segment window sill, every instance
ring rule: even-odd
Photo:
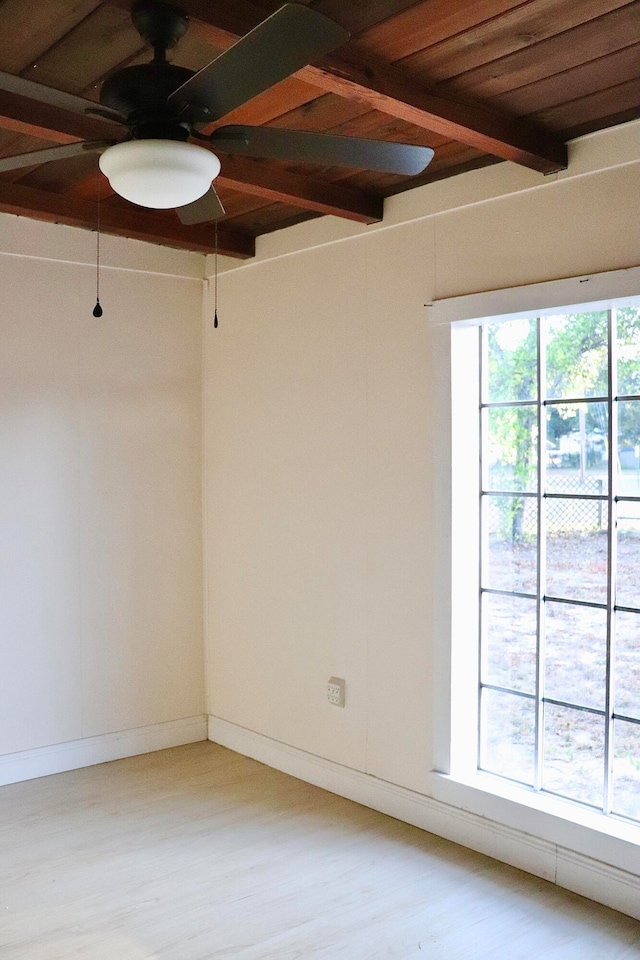
[[[430,795],[437,800],[512,829],[640,876],[640,826],[592,811],[570,801],[548,795],[533,792],[486,773],[472,773],[465,777],[447,775],[433,771],[430,777]]]

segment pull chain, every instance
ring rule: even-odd
[[[93,316],[97,318],[102,317],[103,310],[100,304],[99,295],[100,263],[100,239],[101,217],[101,183],[100,172],[98,169],[97,215],[97,228],[96,251],[96,303],[93,310]]]
[[[214,242],[215,246],[214,253],[214,328],[218,328],[218,316],[217,312],[218,294],[218,222],[216,218],[214,228]]]

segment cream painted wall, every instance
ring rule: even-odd
[[[448,459],[448,410],[437,407],[434,400],[447,395],[446,336],[429,325],[425,307],[432,299],[636,265],[640,248],[640,170],[637,122],[574,142],[568,172],[546,178],[506,163],[403,194],[387,202],[384,225],[365,228],[325,218],[259,239],[257,260],[240,266],[225,262],[220,276],[219,329],[213,331],[209,295],[205,340],[205,511],[209,713],[275,739],[399,785],[426,792],[432,765],[435,638],[448,625],[441,608],[448,594],[450,500],[442,484],[442,463]],[[325,684],[331,674],[347,678],[347,706],[343,711],[326,703]]]
[[[0,749],[1,755],[201,714],[204,708],[202,631],[201,540],[201,310],[203,259],[130,241],[103,239],[101,289],[104,317],[98,321],[90,315],[95,301],[95,239],[87,232],[2,215],[0,222]]]

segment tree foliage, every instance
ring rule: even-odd
[[[531,406],[506,406],[489,410],[488,451],[490,488],[517,492],[534,488],[537,450],[537,420],[535,403],[538,393],[538,320],[531,318],[487,325],[485,332],[485,378],[487,399],[491,402],[533,401]],[[545,397],[551,401],[574,401],[607,396],[609,379],[608,362],[609,323],[607,310],[544,317],[540,322],[545,376]],[[618,396],[640,396],[640,307],[629,306],[616,310],[616,339]],[[558,402],[547,405],[547,439],[549,449],[558,448],[561,437],[578,432],[580,407],[575,402]],[[592,459],[598,449],[605,453],[608,433],[606,403],[588,403],[584,406],[586,435],[589,439]],[[640,400],[628,400],[618,403],[618,434],[620,448],[640,445]],[[513,539],[520,539],[524,502],[520,496],[504,502],[505,519]]]

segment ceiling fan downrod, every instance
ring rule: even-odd
[[[176,45],[186,32],[189,24],[189,17],[184,11],[170,3],[158,2],[154,0],[139,0],[132,6],[131,17],[133,24],[143,40],[148,43],[154,49],[154,62],[166,62],[166,51]]]

